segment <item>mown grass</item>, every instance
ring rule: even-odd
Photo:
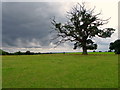
[[[3,76],[3,88],[117,88],[118,86],[118,56],[113,54],[109,55],[87,55],[87,56],[75,54],[48,54],[44,55],[33,55],[9,56],[3,56],[3,66],[2,70]]]

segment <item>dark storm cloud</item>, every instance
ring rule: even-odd
[[[40,3],[34,2],[4,2],[2,6],[2,31],[3,29],[2,36],[2,41],[3,47],[9,47],[7,46],[18,47],[34,47],[49,46],[49,42],[51,37],[50,33],[51,29],[50,26],[51,28],[50,18],[55,17],[53,16],[61,17],[60,6],[62,4],[56,3],[52,3],[38,2]]]
[[[50,31],[52,30],[51,27],[51,22],[50,24],[51,19],[50,18],[56,17],[57,21],[62,22],[66,21],[66,17],[64,16],[66,9],[67,8],[71,7],[73,4],[74,6],[73,2],[69,5],[66,4],[68,3],[52,2],[3,2],[2,5],[2,46],[5,47],[12,48],[10,47],[25,48],[39,48],[43,49],[43,48],[48,50],[53,44],[54,43],[50,43],[51,38],[55,37],[53,36],[55,35],[51,35]],[[98,44],[99,51],[100,50],[104,50],[108,49],[108,44],[109,46],[110,40],[108,39],[101,39],[97,38],[93,40]],[[60,51],[64,46],[64,49],[69,48],[69,49],[73,48],[73,43],[68,43],[70,42],[59,45],[61,46]],[[113,34],[114,38],[116,39],[117,34]]]

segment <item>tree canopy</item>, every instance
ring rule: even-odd
[[[114,50],[115,54],[120,54],[120,39],[116,40],[115,42],[111,42],[109,48],[110,50]]]
[[[94,9],[96,8],[90,9],[88,9],[86,8],[84,3],[80,4],[78,3],[77,5],[73,7],[71,11],[67,12],[67,19],[68,21],[64,23],[57,22],[54,17],[53,21],[52,19],[52,24],[54,27],[54,29],[57,33],[57,37],[54,38],[56,39],[60,38],[59,39],[56,43],[58,45],[67,41],[75,42],[74,43],[74,49],[81,48],[83,49],[83,54],[87,54],[87,50],[90,50],[97,49],[97,45],[92,39],[92,38],[97,36],[103,38],[111,37],[112,33],[116,30],[112,28],[103,28],[100,26],[104,26],[102,25],[107,24],[109,19],[104,20],[99,18],[98,16],[102,14],[101,13],[95,14],[94,13]]]

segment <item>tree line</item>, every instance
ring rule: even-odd
[[[28,51],[24,52],[19,51],[14,53],[10,53],[0,49],[0,55],[32,55],[45,54],[56,54],[52,52],[47,53],[43,53],[39,52],[37,53]],[[116,54],[120,54],[120,39],[119,39],[115,41],[110,43],[109,48],[109,50],[104,52],[114,52]],[[60,52],[64,54],[66,53],[64,52]],[[94,49],[93,52],[96,52]],[[97,52],[101,52],[103,51],[99,51]]]
[[[7,52],[3,50],[0,50],[0,55],[32,55],[45,54],[53,54],[51,52],[49,53],[43,53],[39,52],[37,53],[29,51],[23,52],[20,51],[12,53]]]

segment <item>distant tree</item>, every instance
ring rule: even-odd
[[[112,52],[112,50],[108,50],[108,52]]]
[[[22,52],[18,51],[19,52],[15,52],[14,55],[22,55]]]
[[[29,55],[32,53],[30,51],[25,51],[27,52],[24,54]]]
[[[0,55],[2,55],[2,50],[0,48]]]
[[[9,53],[5,51],[0,49],[0,55],[9,55]]]
[[[92,52],[97,52],[95,50]]]
[[[57,46],[60,44],[65,42],[68,41],[74,42],[74,49],[81,48],[83,49],[83,53],[81,53],[87,55],[87,51],[88,49],[90,50],[97,49],[97,44],[95,44],[92,40],[93,37],[97,36],[103,38],[111,37],[112,33],[116,30],[112,28],[106,28],[102,29],[101,26],[105,24],[107,24],[109,19],[103,20],[97,17],[102,13],[94,14],[94,9],[96,8],[91,9],[87,9],[85,8],[85,4],[79,4],[79,3],[71,9],[73,10],[67,13],[67,18],[69,20],[65,23],[64,24],[56,21],[55,18],[51,22],[54,27],[54,29],[57,33],[57,37],[56,37],[52,40],[59,39],[55,44],[57,44]]]
[[[120,54],[120,39],[116,40],[115,42],[111,42],[109,48],[110,50],[114,50],[115,54]]]

